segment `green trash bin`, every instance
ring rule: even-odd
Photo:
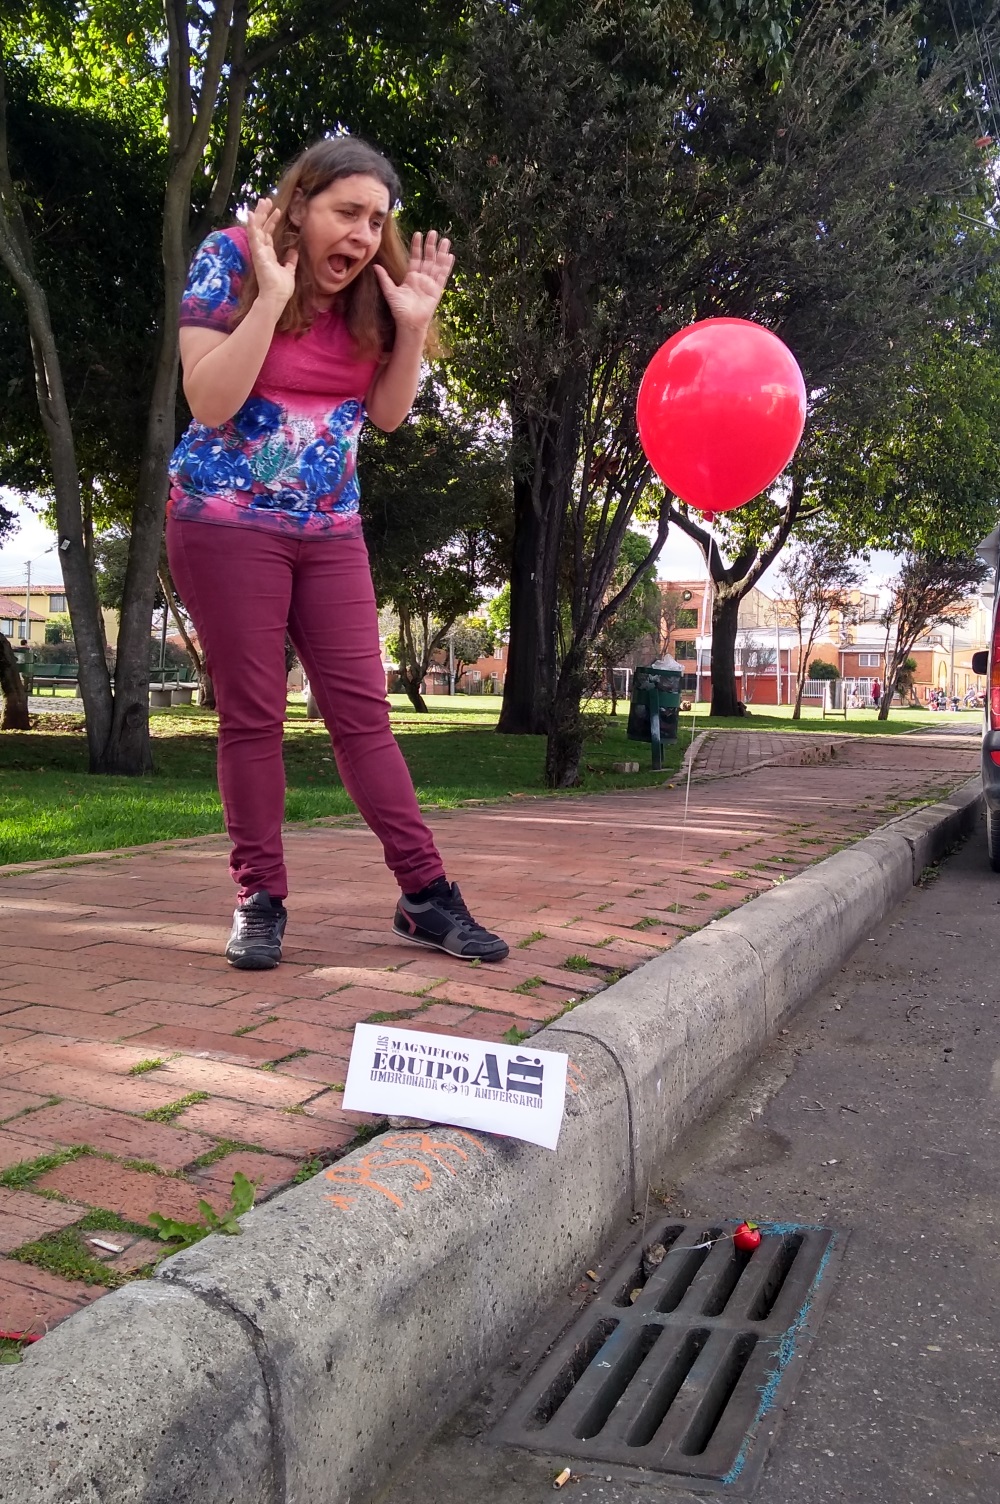
[[[653,770],[663,768],[662,744],[677,741],[683,670],[678,662],[668,655],[650,665],[638,667],[634,670],[626,736],[631,740],[652,742]]]

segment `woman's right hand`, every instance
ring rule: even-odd
[[[274,208],[270,198],[262,198],[257,204],[247,221],[248,239],[258,285],[258,298],[271,302],[281,311],[294,294],[298,249],[288,250],[285,263],[279,262],[274,245],[274,238],[281,216],[281,210]]]

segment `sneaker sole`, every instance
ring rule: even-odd
[[[232,957],[227,954],[226,959],[229,964],[236,969],[251,970],[266,970],[276,968],[280,963],[280,956],[275,958],[260,956],[252,956]]]
[[[479,956],[465,955],[448,949],[444,946],[432,941],[427,941],[393,928],[393,934],[397,938],[421,947],[435,950],[466,962],[480,961],[485,962],[498,962],[508,958],[510,948],[505,946],[504,952],[493,955],[483,955]]]

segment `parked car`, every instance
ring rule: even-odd
[[[994,601],[990,648],[972,654],[972,669],[975,674],[987,676],[984,710],[984,726],[982,748],[982,777],[986,816],[987,846],[990,865],[993,871],[1000,873],[1000,615],[998,611],[1000,592],[996,587],[1000,557],[1000,525],[978,546],[977,553],[994,571]]]

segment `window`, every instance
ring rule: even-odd
[[[882,657],[881,653],[865,653],[863,652],[858,654],[858,663],[859,667],[878,667],[881,665]]]
[[[65,594],[49,594],[49,613],[61,613],[66,611],[66,599]]]
[[[692,628],[697,627],[697,620],[698,614],[696,608],[679,608],[676,614],[676,626],[679,628]]]
[[[695,641],[685,639],[676,641],[673,646],[673,653],[676,659],[681,660],[692,660],[696,659],[696,648]]]
[[[6,637],[14,637],[16,624],[14,619],[5,618],[0,620],[0,630]]]

